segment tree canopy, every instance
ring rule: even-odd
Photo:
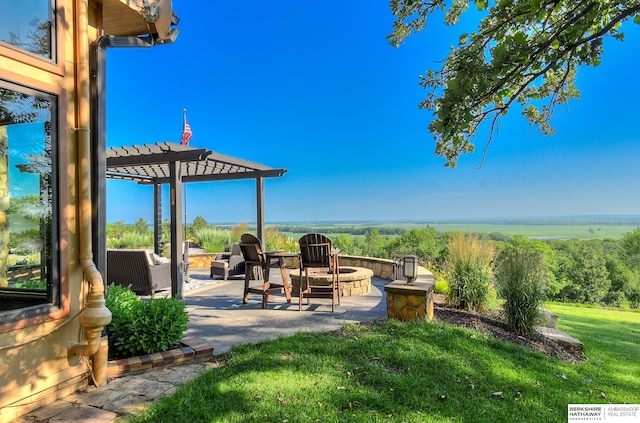
[[[429,70],[420,77],[420,85],[428,91],[427,98],[420,103],[420,107],[432,111],[434,118],[428,126],[436,142],[436,154],[447,159],[446,167],[455,167],[461,154],[474,152],[473,140],[481,124],[486,121],[490,126],[484,157],[499,119],[515,104],[522,105],[522,113],[532,125],[537,125],[544,134],[553,134],[554,130],[550,123],[555,108],[579,97],[575,81],[577,69],[583,65],[598,66],[603,52],[603,39],[608,36],[623,41],[622,23],[630,19],[640,24],[640,0],[478,0],[474,2],[466,0],[391,0],[390,7],[396,18],[393,25],[393,31],[388,37],[389,42],[397,47],[409,36],[426,28],[428,17],[442,16],[446,24],[454,25],[471,6],[484,13],[476,31],[460,35],[457,47],[452,47],[440,70]]]

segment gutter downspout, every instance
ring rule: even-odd
[[[78,180],[80,265],[91,287],[86,307],[81,313],[79,319],[80,323],[85,329],[86,340],[84,344],[76,344],[71,347],[71,354],[93,357],[93,369],[94,381],[97,386],[106,385],[108,343],[101,336],[105,326],[111,322],[111,313],[105,305],[104,292],[104,280],[94,261],[92,245],[94,238],[92,228],[94,218],[98,220],[105,219],[104,202],[106,171],[105,162],[106,152],[106,104],[105,97],[106,47],[151,47],[157,44],[173,43],[179,31],[174,28],[166,40],[154,40],[151,36],[143,38],[132,36],[102,36],[92,44],[91,60],[95,68],[91,69],[88,64],[89,56],[88,27],[88,0],[76,0],[76,96],[77,102]],[[97,249],[106,248],[106,238],[104,243],[98,243]],[[103,239],[104,233],[96,233],[98,238]],[[99,260],[102,264],[102,268],[107,268],[103,260]],[[93,124],[93,136],[89,130]],[[99,210],[94,214],[94,206]],[[90,85],[90,76],[94,82]]]
[[[70,354],[93,357],[93,370],[96,386],[106,385],[107,354],[99,354],[101,360],[96,360],[95,356],[101,346],[101,335],[105,326],[111,322],[112,314],[105,305],[103,278],[93,261],[92,242],[91,161],[90,116],[90,102],[88,54],[88,0],[77,0],[75,7],[76,11],[75,44],[76,101],[77,111],[76,116],[78,184],[79,258],[84,275],[90,286],[90,290],[86,306],[82,311],[79,317],[79,323],[85,330],[86,342],[72,345]]]

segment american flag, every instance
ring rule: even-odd
[[[184,120],[182,136],[180,144],[184,145],[188,145],[188,144],[191,139],[193,134],[192,133],[190,126],[187,122],[186,118],[186,114]]]

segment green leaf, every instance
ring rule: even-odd
[[[539,10],[541,1],[539,0],[531,0],[530,3],[531,11],[534,12],[538,11]]]
[[[527,38],[525,34],[523,32],[519,31],[513,36],[514,42],[520,45],[526,45],[527,43]]]
[[[506,51],[505,47],[501,44],[498,44],[494,49],[492,53],[493,55],[495,64],[499,66],[503,63],[506,56]]]
[[[636,24],[640,24],[640,14],[636,15],[635,14],[633,22]]]
[[[476,2],[476,6],[478,11],[481,11],[487,8],[488,6],[488,1],[486,0],[477,0]]]

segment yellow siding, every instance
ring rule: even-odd
[[[63,303],[68,304],[68,314],[55,320],[19,328],[10,332],[0,333],[0,422],[10,421],[31,410],[74,392],[87,384],[89,377],[88,359],[68,355],[70,344],[84,340],[84,334],[77,317],[85,302],[88,287],[84,280],[79,260],[76,172],[77,145],[75,132],[77,108],[75,93],[75,56],[73,25],[73,0],[60,0],[57,10],[64,10],[65,21],[58,26],[65,29],[60,39],[64,44],[59,56],[62,65],[40,65],[35,61],[16,60],[12,52],[6,56],[0,54],[0,66],[3,78],[27,84],[39,89],[57,94],[60,98],[59,119],[60,168],[61,233],[61,276],[69,289],[62,289]],[[104,5],[116,7],[119,15],[136,23],[139,19],[134,2],[109,0]],[[91,0],[89,9],[89,39],[94,39],[98,36],[97,11],[102,2]],[[129,13],[122,9],[122,4],[131,6]]]

